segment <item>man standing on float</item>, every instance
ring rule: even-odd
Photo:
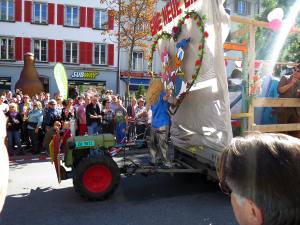
[[[147,101],[151,106],[152,115],[152,119],[150,137],[150,142],[149,147],[151,159],[150,162],[151,165],[159,165],[160,162],[162,162],[162,168],[171,168],[172,166],[171,161],[169,157],[168,150],[168,142],[170,123],[170,116],[168,111],[169,105],[168,100],[171,96],[170,92],[164,90],[164,85],[160,79],[153,79],[148,90],[148,97]]]

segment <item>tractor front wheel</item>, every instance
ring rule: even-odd
[[[82,159],[79,163],[75,170],[74,178],[73,180],[74,188],[81,196],[86,198],[90,200],[102,200],[106,198],[113,193],[116,189],[119,183],[120,179],[120,174],[119,169],[117,165],[111,157],[104,155],[100,157],[90,157]]]

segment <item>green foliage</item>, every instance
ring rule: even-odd
[[[262,59],[266,60],[271,58],[270,50],[277,46],[273,46],[276,38],[277,33],[265,28],[258,27],[256,34],[256,51],[257,59]],[[300,62],[300,39],[299,34],[290,34],[288,37],[282,50],[278,61],[287,61]],[[263,10],[260,16],[259,15],[256,19],[263,21],[267,21],[267,16],[269,12],[278,7],[283,8],[285,16],[288,16],[289,8],[294,4],[295,0],[264,0],[262,3],[262,8]],[[300,24],[300,19],[298,16],[296,26]]]
[[[135,95],[137,99],[140,95],[145,96],[146,90],[144,86],[145,85],[139,85],[137,92],[136,91]]]

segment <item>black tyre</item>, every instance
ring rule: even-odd
[[[115,191],[118,186],[120,179],[120,174],[119,169],[117,165],[111,157],[105,155],[97,157],[90,157],[82,159],[79,163],[75,170],[73,181],[74,188],[76,192],[80,194],[81,196],[90,200],[103,200],[109,196]]]

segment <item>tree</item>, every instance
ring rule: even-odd
[[[137,92],[135,94],[136,98],[137,98],[142,95],[143,96],[145,96],[145,92],[146,92],[144,85],[139,85],[138,88]]]
[[[271,30],[263,28],[258,27],[256,34],[256,39],[257,59],[270,59],[270,49],[277,46],[273,46],[277,34]],[[299,34],[290,34],[287,39],[283,48],[280,56],[279,61],[287,61],[300,62],[300,38]],[[289,8],[294,4],[294,0],[264,0],[262,3],[263,10],[260,16],[257,17],[258,20],[267,21],[267,15],[274,9],[278,7],[283,8],[285,14],[285,18],[289,12]],[[298,18],[295,25],[300,25],[300,19]]]
[[[145,52],[149,45],[151,38],[150,22],[155,12],[157,0],[118,0],[118,3],[114,0],[100,0],[106,3],[110,6],[116,6],[117,4],[118,11],[115,11],[115,20],[119,27],[118,40],[121,48],[128,50],[128,78],[126,94],[128,98],[129,92],[129,86],[132,69],[132,58],[133,52],[135,47],[141,48]]]

